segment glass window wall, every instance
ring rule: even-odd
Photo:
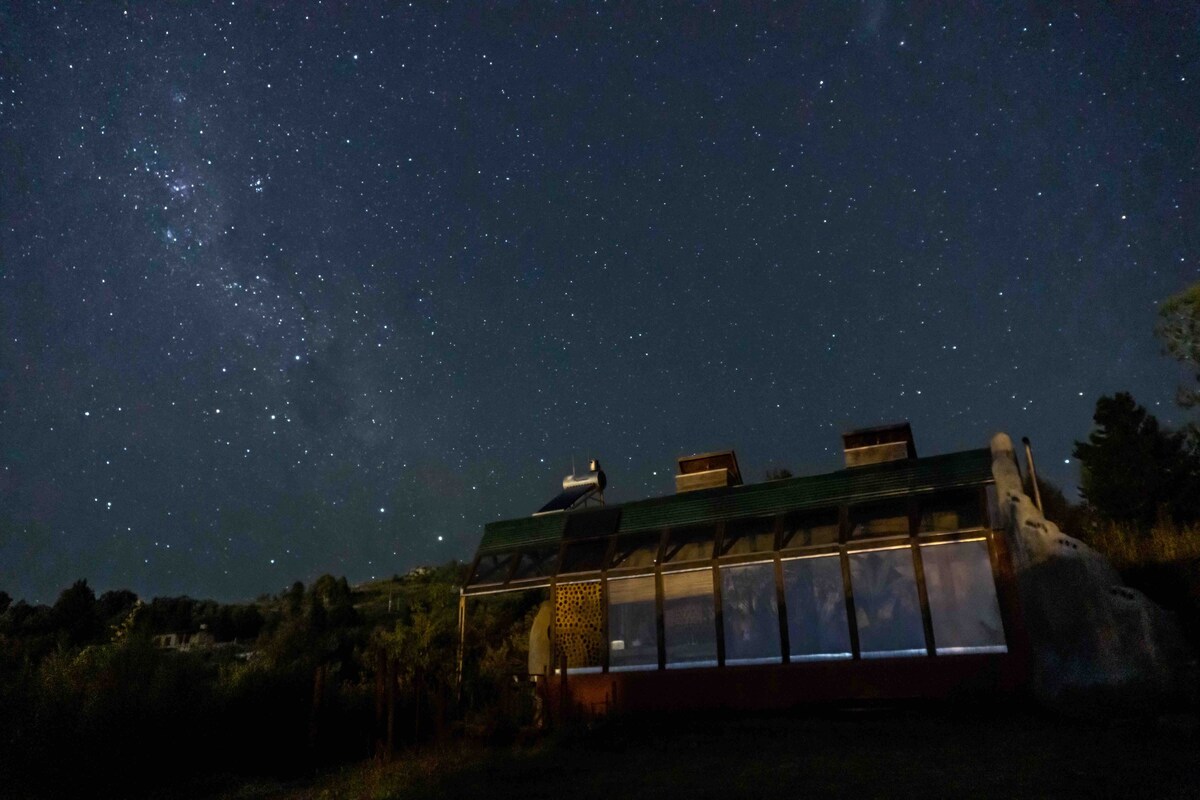
[[[862,658],[920,655],[928,653],[912,547],[879,545],[846,553],[797,549],[834,545],[839,535],[837,510],[826,510],[728,521],[722,539],[720,556],[771,558],[779,524],[785,556],[781,563],[790,661],[851,659],[855,629]],[[783,657],[774,561],[720,565],[722,632],[717,632],[712,567],[676,569],[662,573],[662,633],[667,667],[716,666],[719,634],[724,636],[725,664],[779,663]],[[560,595],[575,605],[558,609],[557,630],[571,669],[596,669],[606,646],[611,670],[657,669],[659,632],[654,575],[624,576],[609,576],[607,602],[601,604],[597,584],[560,583]],[[987,540],[960,537],[957,541],[924,540],[920,551],[937,654],[1001,653],[1007,650]],[[600,572],[606,563],[613,569],[651,569],[658,565],[660,531],[645,531],[627,536],[567,540],[558,573]],[[919,530],[923,534],[953,533],[986,523],[978,490],[929,495],[918,504]],[[511,570],[514,581],[552,575],[559,551],[532,546],[518,553],[481,557],[469,584],[501,584]],[[908,501],[889,501],[850,508],[853,538],[907,536],[909,529]],[[704,524],[671,530],[663,551],[664,563],[710,561],[717,527]],[[600,629],[599,609],[607,613],[607,642]],[[843,565],[850,570],[849,596],[843,580]],[[848,619],[847,596],[853,597],[853,619]]]
[[[598,571],[602,569],[604,560],[608,550],[609,540],[605,539],[595,539],[591,540],[572,542],[566,545],[563,556],[563,560],[559,570],[560,573],[574,573]]]
[[[622,671],[646,669],[654,669],[658,667],[656,612],[654,575],[627,578],[610,579],[607,584],[608,595],[609,671]]]
[[[986,539],[923,546],[921,550],[929,605],[932,619],[936,652],[942,654],[1006,652],[1005,638]]]
[[[657,530],[652,532],[623,535],[618,538],[614,548],[613,555],[610,567],[615,568],[641,568],[652,567],[657,564],[660,534]]]
[[[664,563],[691,561],[706,561],[712,559],[715,542],[716,527],[712,525],[705,525],[674,529],[669,532],[663,559]]]
[[[907,501],[890,501],[883,503],[877,503],[850,507],[850,539],[879,538],[893,536],[907,536],[909,532]]]
[[[480,557],[470,582],[473,585],[499,584],[504,582],[512,566],[513,553],[507,553],[500,555],[485,555]]]
[[[717,652],[712,570],[708,568],[663,574],[663,606],[666,661],[668,667],[692,667],[713,666],[717,665]]]
[[[961,491],[939,493],[919,500],[919,533],[951,532],[983,528],[983,516],[979,490],[959,490]]]
[[[520,552],[519,561],[513,574],[511,580],[519,580],[535,578],[549,578],[554,572],[558,554],[557,546],[552,548],[533,548]]]
[[[776,521],[773,516],[729,521],[726,525],[721,548],[721,555],[726,556],[772,552],[774,550]]]
[[[861,654],[863,658],[919,655],[927,653],[912,552],[910,546],[869,551],[850,552],[849,557],[852,587]]]
[[[781,655],[774,562],[721,567],[723,621],[725,645],[725,663],[731,665],[781,662]]]
[[[792,661],[820,660],[851,658],[852,654],[840,556],[836,553],[824,556],[785,560],[782,564],[789,639],[790,657]]]
[[[781,543],[781,549],[799,548],[819,545],[836,544],[839,539],[838,509],[823,509],[817,511],[788,514],[785,518]]]

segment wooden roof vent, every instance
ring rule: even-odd
[[[734,449],[696,455],[679,457],[676,479],[676,489],[677,493],[720,487],[742,485],[742,479]]]
[[[911,426],[908,422],[892,424],[855,430],[843,434],[844,451],[846,468],[850,468],[886,462],[913,459],[917,458]]]

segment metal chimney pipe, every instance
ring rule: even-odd
[[[1030,440],[1028,437],[1022,437],[1022,442],[1024,446],[1030,479],[1032,487],[1034,501],[1039,511],[1044,511],[1040,495]]]

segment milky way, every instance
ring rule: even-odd
[[[1200,56],[1195,8],[975,9],[953,15],[874,2],[861,4],[658,6],[349,7],[189,4],[175,8],[25,5],[0,9],[0,383],[0,589],[45,602],[73,579],[153,593],[245,598],[329,571],[359,581],[472,554],[484,522],[529,513],[550,496],[573,461],[601,457],[617,501],[669,492],[676,455],[734,446],[750,479],[777,465],[808,473],[838,468],[838,434],[846,428],[908,418],[923,454],[982,446],[995,429],[1033,438],[1047,475],[1070,489],[1078,479],[1070,442],[1086,435],[1097,396],[1125,389],[1173,425],[1185,418],[1171,403],[1182,370],[1160,354],[1152,333],[1157,303],[1196,278]]]

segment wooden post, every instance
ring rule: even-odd
[[[788,628],[788,623],[785,586],[782,563],[780,555],[777,551],[772,564],[775,587],[778,633],[780,645],[781,663],[790,663],[790,632]]]
[[[914,568],[914,576],[918,592],[918,596],[926,645],[926,653],[930,656],[936,655],[936,646],[923,564],[923,556],[919,542],[919,510],[916,498],[909,498],[908,505],[909,527],[909,541],[912,552]]]
[[[722,668],[725,664],[726,650],[725,646],[724,625],[723,591],[719,563],[719,555],[724,533],[725,523],[718,523],[714,531],[714,544],[710,556],[710,578],[713,587],[712,598],[714,614],[714,622],[717,663]]]
[[[665,604],[663,588],[662,571],[663,556],[668,540],[669,528],[662,530],[660,534],[658,554],[654,573],[655,585],[656,615],[656,627],[658,666],[659,671],[665,669],[666,661],[665,616]]]
[[[852,655],[855,660],[861,658],[861,654],[852,584],[852,580],[847,545],[851,532],[850,527],[848,506],[842,504],[839,508],[839,557],[842,569],[843,587]]]
[[[466,606],[466,596],[460,587],[458,611],[458,645],[456,663],[456,675],[455,706],[461,706],[462,699],[465,650]]]

